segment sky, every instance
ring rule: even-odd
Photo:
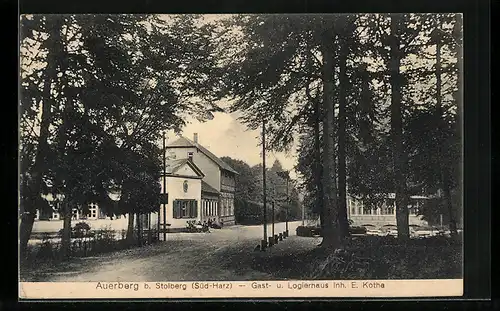
[[[241,160],[252,166],[262,163],[262,147],[259,146],[261,133],[261,130],[250,130],[238,120],[238,113],[215,113],[213,119],[204,122],[200,122],[194,119],[190,119],[186,120],[188,123],[183,130],[182,135],[192,140],[194,132],[198,134],[198,142],[219,157],[227,156],[232,158]],[[271,167],[275,160],[279,160],[284,170],[290,170],[290,175],[294,180],[298,177],[294,167],[297,162],[297,156],[295,146],[290,153],[276,152],[266,152],[266,166]],[[231,14],[203,14],[204,22],[209,23],[222,19],[231,17]],[[176,140],[176,135],[172,132],[168,136],[169,141]],[[168,15],[164,15],[163,18],[168,20]]]
[[[262,163],[262,149],[259,145],[261,132],[260,130],[250,130],[238,120],[238,113],[215,113],[213,119],[204,122],[200,122],[191,118],[186,120],[188,123],[183,130],[182,135],[193,141],[193,134],[198,132],[198,142],[219,157],[227,156],[232,158],[241,160],[252,166]],[[266,166],[270,168],[276,159],[280,161],[284,170],[291,170],[290,174],[293,179],[297,178],[297,174],[293,169],[296,163],[296,153],[293,149],[289,154],[284,153],[266,152]],[[168,142],[172,142],[178,137],[172,132],[167,135]]]

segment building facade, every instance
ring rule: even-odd
[[[82,209],[78,209],[74,208],[72,214],[72,226],[81,221],[86,222],[92,230],[107,229],[118,231],[128,230],[128,219],[129,215],[116,215],[112,217],[108,216],[97,204],[92,203],[88,205],[88,213],[83,212]],[[41,211],[37,210],[34,224],[33,225],[33,233],[54,233],[63,228],[63,219],[58,211],[60,207],[58,202],[50,194],[44,197],[52,208],[52,210],[45,210]],[[153,229],[157,229],[157,213],[152,213],[148,215],[141,215],[141,223],[143,229],[149,228]],[[134,228],[136,227],[138,218],[134,217]]]
[[[168,196],[165,204],[160,204],[159,213],[152,213],[149,217],[148,223],[161,228],[185,228],[189,221],[201,222],[210,220],[225,225],[231,225],[235,224],[234,207],[235,179],[237,172],[207,149],[199,144],[196,133],[193,141],[182,136],[167,146],[166,150],[168,159],[166,170],[161,177],[161,193],[166,193]],[[109,217],[101,210],[97,204],[89,204],[88,213],[84,213],[77,209],[73,209],[73,220],[85,220],[96,224],[113,222],[114,226],[126,228],[127,216],[119,216]],[[53,210],[41,213],[37,211],[36,220],[62,221],[57,211],[58,206],[50,195],[46,198],[53,206]],[[47,224],[39,224],[34,227],[43,227]]]
[[[363,201],[352,196],[348,196],[347,203],[348,219],[352,220],[354,225],[360,226],[361,225],[372,225],[376,227],[381,227],[387,225],[396,225],[396,215],[395,194],[391,193],[385,198],[382,203],[375,207],[363,203]],[[429,198],[425,196],[411,196],[408,206],[409,210],[409,224],[412,225],[426,226],[427,222],[421,218],[423,216],[418,215],[419,207]]]
[[[200,221],[211,219],[224,225],[231,225],[235,224],[234,208],[235,178],[238,173],[226,163],[203,146],[198,143],[198,134],[194,133],[193,141],[182,136],[171,143],[167,146],[167,157],[170,161],[174,160],[187,159],[199,169],[203,176],[201,179],[201,200]]]
[[[170,160],[167,166],[166,175],[161,176],[165,179],[166,189],[163,188],[163,179],[162,182],[161,193],[167,193],[168,197],[167,204],[163,204],[160,208],[160,229],[165,223],[170,228],[181,228],[185,227],[189,221],[201,221],[201,215],[200,208],[202,204],[201,192],[203,187],[201,185],[203,176],[202,172],[188,159]]]

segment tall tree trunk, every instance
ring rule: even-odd
[[[137,233],[138,245],[139,247],[142,246],[142,235],[141,224],[142,226],[141,219],[141,214],[137,213],[136,215],[136,219]]]
[[[458,141],[457,143],[461,146],[462,142],[463,111],[463,61],[462,26],[462,15],[457,13],[453,32],[456,42],[455,49],[456,47],[457,67],[457,92],[454,93],[454,99],[457,106],[457,110],[455,126],[455,134]],[[463,194],[463,176],[462,167],[460,164],[458,171],[457,169],[458,176],[456,176],[457,184],[456,190],[461,197]],[[463,153],[460,152],[458,163],[463,163]],[[462,205],[457,209],[456,207],[455,210],[463,211],[463,201],[461,200],[459,204]],[[457,222],[455,217],[455,226]],[[463,148],[457,148],[461,150]]]
[[[134,242],[134,218],[135,214],[133,212],[129,212],[128,215],[128,223],[126,239],[128,245],[132,245]]]
[[[316,187],[316,204],[319,211],[320,223],[321,230],[323,231],[324,227],[324,213],[323,190],[322,177],[323,173],[322,164],[320,134],[321,136],[321,131],[320,127],[321,123],[321,108],[319,100],[315,100],[315,111],[314,134],[314,138],[315,172],[314,176]]]
[[[27,194],[31,199],[22,201],[26,203],[22,208],[22,214],[20,228],[20,251],[22,258],[25,256],[28,242],[32,232],[33,226],[36,216],[37,205],[40,200],[42,180],[45,172],[45,161],[49,148],[48,142],[49,132],[49,128],[52,117],[52,107],[54,103],[51,93],[53,79],[55,79],[57,74],[56,70],[57,68],[57,55],[61,47],[60,43],[61,37],[60,31],[62,23],[56,18],[54,25],[54,29],[48,38],[47,46],[54,47],[48,50],[47,61],[47,65],[44,74],[43,100],[41,101],[42,110],[39,135],[37,143],[38,144],[32,173],[32,177],[29,188],[29,193]]]
[[[321,47],[322,48],[323,68],[322,72],[323,90],[323,104],[325,116],[323,126],[323,140],[324,146],[323,161],[324,213],[324,226],[322,247],[334,249],[341,247],[341,242],[338,225],[337,194],[335,172],[335,142],[333,130],[335,121],[334,100],[334,63],[333,46],[334,36],[331,29],[327,29],[325,35],[323,35]]]
[[[447,210],[449,215],[449,227],[451,235],[454,236],[457,234],[457,227],[455,215],[455,212],[453,208],[452,201],[450,186],[449,180],[449,176],[446,172],[443,177],[443,192]]]
[[[24,210],[21,217],[20,232],[20,258],[23,259],[27,256],[27,245],[32,232],[32,230],[36,216],[36,207],[34,203],[33,203],[28,206],[23,207]]]
[[[437,157],[440,165],[439,165],[441,184],[443,190],[445,205],[447,209],[449,217],[449,227],[452,234],[456,234],[456,224],[452,202],[450,184],[449,165],[453,165],[449,163],[449,157],[445,156],[444,157],[443,148],[446,148],[446,137],[444,137],[445,126],[445,122],[443,114],[441,88],[442,90],[441,63],[441,38],[439,21],[437,21],[438,24],[435,30],[436,50],[436,72],[435,70],[436,78],[436,121],[438,126]]]
[[[403,132],[402,115],[403,105],[401,95],[402,78],[400,72],[401,53],[400,46],[399,32],[401,20],[401,14],[391,14],[391,30],[390,53],[390,62],[389,67],[391,74],[390,78],[391,82],[391,130],[393,154],[394,175],[396,210],[396,219],[398,231],[398,237],[402,239],[409,239],[409,210],[407,205],[408,199],[405,171],[406,162],[407,163],[403,145]]]
[[[63,225],[63,233],[61,239],[61,255],[63,259],[68,258],[71,254],[71,228],[72,212],[71,203],[64,199],[62,211]]]
[[[70,120],[67,119],[74,113],[73,108],[74,102],[72,97],[65,96],[65,102],[60,96],[58,99],[64,106],[61,119],[62,123],[59,128],[59,140],[57,148],[59,157],[61,157],[61,165],[59,174],[54,181],[54,185],[57,190],[65,192],[67,189],[65,187],[65,182],[70,178],[71,174],[69,160],[67,156],[68,151],[66,146],[68,141],[69,133],[72,129],[70,126]],[[66,203],[63,206],[63,233],[61,241],[61,247],[63,258],[69,257],[71,252],[71,226],[74,202],[67,195],[65,199]],[[65,86],[69,85],[69,81],[67,81],[67,77],[64,73],[58,82],[62,85],[60,94],[65,94]],[[60,72],[65,73],[68,69],[67,58],[64,57],[59,61],[60,65]],[[69,46],[64,35],[61,39],[61,52],[63,48]],[[60,18],[62,23],[65,18]]]
[[[339,108],[338,141],[338,192],[339,200],[338,204],[339,214],[339,228],[341,236],[345,237],[349,236],[349,225],[347,217],[347,191],[346,168],[346,113],[348,78],[346,72],[346,65],[348,50],[347,43],[347,39],[345,35],[339,37],[340,41],[339,62]],[[345,27],[345,24],[340,26]]]
[[[314,114],[313,125],[313,134],[314,144],[313,149],[314,159],[313,161],[314,165],[313,169],[314,177],[314,183],[316,191],[315,203],[315,211],[318,211],[319,216],[321,232],[323,232],[325,223],[324,218],[324,194],[322,181],[323,181],[322,155],[321,157],[322,150],[321,141],[320,142],[321,132],[322,116],[320,99],[311,95],[310,86],[308,83],[306,86],[306,95],[309,101],[313,103]],[[307,62],[308,68],[312,68],[312,60],[313,56],[310,52],[308,55]]]

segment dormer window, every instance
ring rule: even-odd
[[[193,158],[194,153],[192,152],[188,152],[188,159],[190,160],[194,159]]]

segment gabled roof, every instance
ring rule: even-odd
[[[169,169],[167,170],[167,174],[170,174],[175,175],[175,174],[180,168],[186,164],[198,175],[202,177],[206,176],[203,173],[193,162],[186,158],[187,159],[178,159],[169,161],[168,166],[169,164]]]
[[[239,173],[236,171],[229,165],[207,149],[198,143],[194,143],[196,142],[190,140],[183,136],[181,136],[176,140],[169,144],[167,147],[177,148],[182,147],[195,147],[208,157],[214,162],[221,168],[227,171],[231,172],[235,174]]]
[[[216,189],[212,187],[204,181],[202,180],[201,184],[201,188],[202,192],[211,193],[211,194],[215,194],[219,195],[220,193],[220,192],[216,190]]]

